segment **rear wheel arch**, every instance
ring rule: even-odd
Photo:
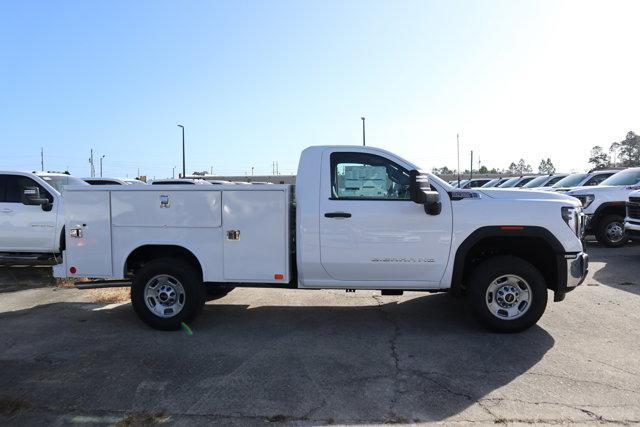
[[[520,229],[504,229],[499,226],[489,226],[480,228],[471,233],[458,248],[455,255],[451,285],[451,289],[454,294],[461,295],[466,289],[466,284],[475,269],[483,262],[495,256],[510,255],[523,259],[537,268],[543,276],[549,289],[556,290],[566,272],[562,271],[558,260],[565,252],[563,246],[553,234],[545,228],[536,226],[524,227]]]
[[[157,259],[164,258],[178,259],[188,263],[195,268],[201,279],[203,279],[203,269],[200,261],[191,250],[179,245],[155,244],[146,244],[136,248],[129,253],[126,258],[123,267],[123,273],[124,277],[133,277],[138,270],[148,263]]]

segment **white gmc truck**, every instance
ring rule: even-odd
[[[14,171],[0,171],[0,265],[44,265],[58,262],[64,246],[64,202],[60,192],[65,185],[88,185],[82,180],[62,173],[40,172],[35,173]]]
[[[153,328],[173,330],[194,319],[203,306],[206,287],[225,289],[232,286],[314,289],[381,290],[383,295],[399,295],[404,291],[449,292],[466,295],[478,319],[493,330],[514,332],[525,329],[536,323],[546,309],[548,289],[553,290],[557,302],[584,280],[589,262],[581,241],[582,215],[579,201],[561,194],[516,190],[489,189],[457,190],[433,175],[419,172],[415,165],[387,151],[370,147],[318,146],[302,151],[295,185],[138,186],[67,187],[64,194],[67,206],[66,245],[62,263],[54,267],[55,277],[91,277],[95,286],[131,285],[132,306],[141,319]]]

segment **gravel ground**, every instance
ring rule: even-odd
[[[101,299],[99,293],[56,287],[47,276],[47,269],[0,270],[0,423],[14,425],[65,425],[79,423],[98,425],[134,425],[164,423],[179,425],[209,424],[262,425],[266,423],[319,424],[335,423],[354,424],[433,422],[452,423],[639,423],[640,415],[640,245],[611,250],[590,245],[591,271],[585,283],[560,303],[551,303],[538,325],[523,333],[510,335],[488,333],[477,325],[462,302],[443,294],[408,293],[402,296],[380,296],[377,292],[298,291],[237,288],[226,297],[208,303],[201,317],[192,326],[193,334],[150,330],[137,319],[128,303],[121,303],[123,290],[112,299]]]

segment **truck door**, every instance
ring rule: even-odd
[[[417,281],[425,283],[436,283],[441,280],[448,261],[452,226],[451,210],[446,193],[441,195],[443,209],[439,215],[431,216],[426,214],[422,205],[411,202],[409,194],[409,171],[395,162],[380,155],[357,151],[333,152],[328,151],[323,155],[322,166],[320,212],[320,231],[321,263],[328,274],[336,280],[349,281],[395,281],[400,288],[403,281]]]
[[[56,233],[57,212],[58,207],[50,193],[30,177],[19,175],[8,175],[0,175],[0,251],[13,252],[53,252],[57,238]],[[39,205],[26,205],[22,203],[23,191],[29,187],[38,187],[42,197],[47,197],[52,204],[44,209]]]

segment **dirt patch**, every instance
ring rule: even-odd
[[[142,426],[149,426],[167,422],[170,417],[163,411],[153,413],[145,412],[140,412],[128,414],[125,418],[117,423],[116,424],[117,427]]]
[[[130,287],[117,287],[119,288],[114,288],[92,289],[84,291],[89,293],[91,300],[101,303],[106,303],[110,304],[115,303],[126,302],[130,300]]]

